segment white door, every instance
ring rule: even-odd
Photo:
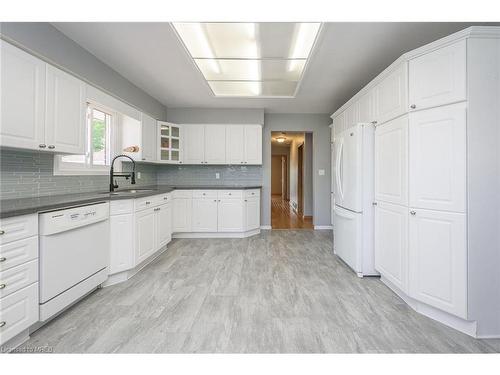
[[[382,201],[402,205],[408,205],[408,118],[405,116],[376,127],[375,134],[375,200]]]
[[[416,209],[411,209],[410,222],[409,226],[410,230],[410,296],[416,299],[460,317],[467,318],[467,260],[466,237],[466,218],[464,214]]]
[[[391,204],[379,201],[375,209],[375,269],[385,278],[404,292],[407,293],[408,289],[408,208],[403,206]]]
[[[383,79],[374,89],[374,118],[379,125],[387,121],[397,117],[407,112],[407,63],[405,62]]]
[[[183,160],[184,164],[205,164],[205,137],[204,133],[205,125],[187,125],[183,127],[184,132],[183,135]]]
[[[135,262],[136,266],[142,262],[155,252],[156,248],[155,219],[156,216],[153,207],[136,213],[135,225],[136,241]]]
[[[142,161],[156,161],[159,147],[157,140],[158,127],[157,123],[155,119],[143,113],[142,116]]]
[[[459,212],[465,212],[466,202],[466,103],[459,103],[451,105],[410,113],[409,121],[410,137],[410,206],[414,207]]]
[[[243,125],[226,125],[226,150],[227,159],[230,164],[244,164],[245,158],[245,129]]]
[[[244,203],[242,199],[220,199],[218,203],[218,232],[240,232],[244,231]]]
[[[244,162],[245,164],[260,165],[262,164],[262,126],[258,125],[244,125],[244,139],[245,157]]]
[[[172,220],[171,205],[167,203],[156,208],[155,207],[156,223],[156,231],[157,243],[155,247],[157,251],[171,241],[171,237],[172,229]]]
[[[339,135],[335,142],[336,156],[335,167],[336,177],[335,199],[338,206],[357,212],[362,212],[362,189],[361,185],[362,175],[362,160],[361,156],[362,134],[362,128],[359,124],[347,129]]]
[[[0,119],[1,123],[0,132],[0,146],[30,149],[46,149],[45,136],[45,105],[46,63],[4,41],[0,40],[0,69],[0,90],[1,104]]]
[[[246,231],[258,229],[260,226],[260,197],[256,197],[250,198],[245,199],[245,212],[246,218],[245,223]]]
[[[461,101],[466,99],[466,41],[463,40],[456,43],[429,53],[409,61],[409,95],[410,109],[421,109]]]
[[[362,272],[361,256],[362,236],[362,214],[346,210],[339,207],[335,207],[334,212],[334,220],[335,224],[334,229],[334,250],[336,254],[356,272]]]
[[[208,164],[226,164],[226,125],[206,125],[204,131],[205,153],[205,159],[204,161]]]
[[[76,154],[85,154],[86,118],[86,84],[82,81],[54,67],[47,65],[46,76],[46,106],[45,131],[47,148],[58,152]]]
[[[172,217],[172,232],[191,232],[192,199],[190,198],[173,198]]]
[[[213,198],[196,198],[192,200],[193,204],[192,215],[192,232],[217,232],[217,222],[218,218],[217,199]]]

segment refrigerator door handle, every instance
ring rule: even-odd
[[[336,167],[337,185],[340,197],[341,198],[343,199],[344,194],[343,193],[343,188],[342,184],[343,176],[342,164],[343,152],[343,142],[340,142],[337,157],[336,163]]]

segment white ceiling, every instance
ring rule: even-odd
[[[278,99],[238,98],[218,98],[213,96],[206,82],[179,40],[169,23],[53,23],[55,27],[142,89],[168,107],[217,108],[263,108],[268,113],[332,113],[374,77],[403,53],[469,26],[472,23],[324,23],[302,81],[295,98]]]

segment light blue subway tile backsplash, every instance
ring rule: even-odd
[[[53,176],[53,155],[48,153],[1,149],[0,154],[0,199],[6,199],[30,197],[97,191],[107,191],[109,182],[107,175],[91,176]],[[221,185],[225,184],[242,185],[262,185],[262,166],[234,166],[222,165],[218,166],[176,165],[163,165],[137,164],[136,170],[141,173],[141,178],[136,181],[139,186],[143,186],[159,184],[176,185]],[[129,187],[131,182],[120,178],[117,183],[122,187]],[[124,169],[128,171],[131,167],[131,163],[124,163]],[[216,180],[216,173],[220,174],[220,178]]]

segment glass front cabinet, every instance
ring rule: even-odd
[[[181,126],[162,121],[158,121],[158,128],[159,134],[158,138],[159,142],[158,155],[158,161],[166,163],[178,164],[182,163],[181,158]]]

